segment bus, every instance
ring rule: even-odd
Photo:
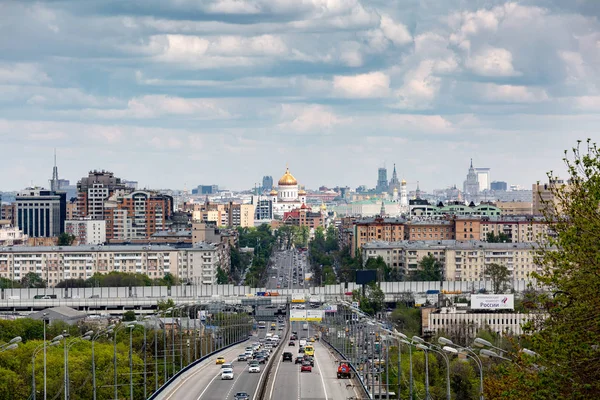
[[[266,322],[264,321],[260,321],[258,324],[258,328],[261,329],[266,329]]]
[[[311,345],[306,345],[304,348],[304,354],[310,356],[314,356],[315,351],[313,346]]]

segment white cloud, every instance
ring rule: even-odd
[[[548,95],[545,90],[538,88],[530,88],[525,86],[513,85],[484,84],[482,91],[482,98],[487,101],[493,102],[512,103],[534,103],[548,100]]]
[[[130,118],[135,119],[156,118],[162,116],[176,115],[189,117],[193,119],[218,119],[231,117],[231,114],[219,105],[216,100],[202,99],[190,99],[161,95],[149,95],[131,99],[127,104],[127,108],[123,109],[116,109],[102,110],[92,109],[84,110],[89,114],[101,118]]]
[[[429,108],[431,104],[436,98],[440,89],[441,79],[433,74],[433,69],[435,65],[435,61],[431,60],[424,60],[415,68],[407,72],[404,76],[404,82],[402,87],[395,93],[400,100],[399,106],[405,108],[414,109],[425,108]]]
[[[334,94],[339,96],[353,98],[372,98],[385,97],[389,94],[390,84],[390,80],[389,76],[382,72],[370,72],[372,73],[362,74],[351,76],[335,76],[333,82]]]
[[[50,79],[46,73],[40,69],[40,67],[34,64],[24,63],[0,63],[0,84],[9,84],[13,85],[18,84],[33,85],[48,83]]]
[[[392,18],[386,15],[381,16],[380,28],[386,38],[392,42],[397,45],[404,45],[410,43],[412,40],[412,36],[408,30],[406,26],[400,23],[396,23]]]
[[[515,70],[512,63],[513,59],[512,53],[506,49],[489,47],[472,57],[469,57],[466,62],[466,66],[478,75],[490,77],[507,77],[520,75],[520,73]]]
[[[351,119],[338,116],[328,107],[314,104],[282,104],[281,109],[281,117],[284,121],[277,125],[282,130],[290,130],[302,133],[320,133],[327,132],[339,125],[348,123]]]

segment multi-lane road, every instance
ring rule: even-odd
[[[269,269],[269,279],[266,285],[267,289],[299,289],[308,287],[310,281],[305,281],[305,276],[308,266],[307,264],[306,253],[301,253],[294,249],[275,253],[273,257],[273,267]]]

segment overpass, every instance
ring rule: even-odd
[[[222,302],[226,304],[240,304],[260,299],[267,304],[286,304],[290,302],[292,295],[303,295],[307,301],[322,302],[334,302],[350,299],[352,291],[361,287],[353,282],[339,284],[291,289],[272,289],[230,285],[186,285],[169,287],[163,286],[128,287],[60,288],[0,289],[0,311],[9,312],[34,311],[57,306],[66,306],[90,313],[101,313],[118,314],[128,310],[137,310],[142,313],[151,313],[156,307],[158,302],[170,299],[179,304]],[[455,295],[459,295],[478,292],[482,289],[491,290],[491,281],[463,282],[450,281],[438,282],[410,282],[381,282],[380,287],[384,293],[386,302],[404,301],[424,294],[428,291],[436,290]],[[515,280],[510,285],[517,293],[527,289],[529,284],[537,285],[535,281],[527,280]],[[260,292],[276,293],[278,295],[268,297],[256,296]]]

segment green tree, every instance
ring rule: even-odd
[[[353,291],[353,300],[359,302],[359,308],[364,312],[368,314],[373,315],[383,310],[384,305],[385,295],[376,282],[371,282],[365,286],[365,294],[363,297],[361,289],[357,289]]]
[[[61,233],[58,237],[58,246],[71,246],[75,240],[76,239],[74,235],[71,235],[67,233]]]
[[[42,288],[46,287],[46,283],[41,277],[41,276],[34,272],[28,272],[21,280],[21,285],[26,288]]]
[[[486,267],[485,271],[485,275],[491,280],[492,284],[492,289],[493,293],[501,293],[505,292],[508,286],[509,280],[511,274],[507,267],[496,263],[492,263]]]
[[[581,143],[572,150],[571,158],[565,151],[565,161],[569,175],[565,185],[561,184],[553,173],[549,173],[551,200],[542,199],[545,220],[552,228],[554,234],[540,241],[536,260],[544,272],[535,275],[541,283],[553,289],[553,295],[537,297],[539,308],[545,309],[548,318],[535,319],[531,327],[537,329],[528,337],[529,347],[540,355],[534,359],[520,353],[513,356],[519,366],[509,363],[497,368],[495,377],[486,381],[489,398],[518,399],[600,399],[600,360],[598,349],[600,340],[600,248],[600,149],[588,139],[587,148],[582,149]]]
[[[502,232],[501,232],[497,235],[494,234],[494,232],[491,232],[486,235],[486,241],[490,243],[511,243],[512,241],[508,235]]]
[[[376,258],[369,258],[365,265],[365,269],[370,270],[377,270],[378,281],[388,281],[391,274],[391,269],[380,255]]]
[[[164,311],[175,306],[175,303],[173,299],[170,298],[166,300],[159,300],[157,303],[157,309],[161,311]]]
[[[20,282],[11,280],[7,278],[1,277],[0,278],[0,289],[15,288],[20,288],[21,286]]]
[[[129,310],[124,313],[123,314],[122,321],[126,321],[124,322],[130,321],[134,321],[136,320],[136,316],[135,311],[131,310]]]
[[[443,281],[443,266],[439,260],[432,255],[428,255],[423,257],[419,263],[417,270],[413,272],[412,276],[412,280],[417,281]]]
[[[217,284],[226,284],[229,282],[229,278],[226,272],[220,267],[218,267],[217,270]]]

